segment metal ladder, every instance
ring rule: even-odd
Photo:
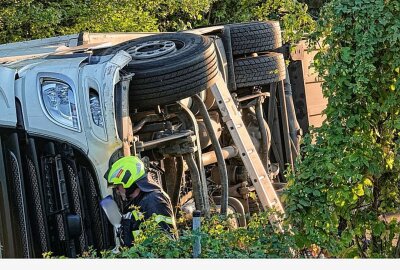
[[[211,91],[216,100],[221,113],[223,121],[227,126],[235,144],[239,151],[239,154],[248,172],[264,210],[275,208],[277,212],[284,214],[285,213],[282,205],[274,189],[270,179],[254,146],[247,130],[244,124],[240,113],[237,108],[235,103],[223,79],[221,74],[218,74],[216,81],[211,87]],[[282,222],[276,213],[272,213],[268,218],[277,231],[283,232]]]

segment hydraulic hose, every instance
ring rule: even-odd
[[[203,207],[202,211],[207,218],[210,214],[210,210],[209,197],[207,188],[206,177],[204,167],[201,157],[202,153],[201,154],[201,149],[199,135],[199,130],[196,118],[189,108],[181,104],[180,104],[176,116],[181,120],[184,127],[191,129],[194,131],[196,138],[196,145],[197,151],[194,152],[193,155],[197,164],[196,165],[200,175],[199,190],[202,193],[201,198],[202,202],[201,204]]]
[[[199,109],[204,121],[209,138],[210,137],[217,159],[218,163],[218,167],[221,178],[222,193],[221,206],[221,214],[226,216],[228,205],[228,178],[227,169],[224,158],[223,152],[217,137],[213,128],[211,120],[209,114],[205,105],[201,98],[197,95],[192,97]]]
[[[269,143],[266,126],[265,123],[263,113],[262,102],[261,97],[257,98],[257,102],[255,108],[256,114],[256,118],[258,122],[259,128],[261,135],[261,159],[265,168],[269,174],[269,169],[268,165],[269,161],[269,146],[268,148]]]
[[[189,154],[184,154],[183,157],[187,164],[192,178],[193,192],[194,199],[196,208],[197,209],[203,212],[204,210],[204,206],[203,202],[204,200],[203,195],[200,189],[201,182],[200,175],[196,162],[194,158],[193,153],[187,153]]]

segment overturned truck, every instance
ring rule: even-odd
[[[122,156],[137,155],[144,161],[147,170],[169,195],[175,210],[181,210],[189,215],[196,209],[207,215],[214,210],[223,213],[239,213],[236,226],[246,226],[246,215],[272,207],[283,213],[284,209],[279,200],[279,194],[286,182],[284,171],[289,167],[293,170],[303,130],[308,130],[308,117],[301,57],[292,58],[287,46],[282,45],[280,25],[276,22],[253,22],[203,28],[177,33],[85,33],[10,44],[0,45],[0,257],[16,257],[35,258],[50,250],[53,254],[75,257],[92,247],[98,250],[113,248],[115,244],[115,232],[98,202],[110,194],[121,204],[117,195],[107,184],[103,176],[110,164]],[[279,220],[271,215],[271,219],[281,231]],[[285,60],[291,60],[289,66],[285,66]]]

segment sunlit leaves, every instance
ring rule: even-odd
[[[53,0],[44,1],[38,0],[20,0],[18,1],[1,1],[0,6],[0,43],[3,43],[62,35],[84,31],[95,32],[126,32],[159,31],[172,31],[188,29],[205,22],[204,17],[207,13],[213,0],[198,0],[194,1],[184,0],[152,0],[148,1],[138,0],[64,0],[57,1]]]
[[[313,240],[337,256],[354,256],[355,252],[361,257],[385,257],[400,256],[392,244],[394,232],[399,229],[399,224],[391,225],[381,220],[382,216],[399,209],[399,183],[400,167],[399,136],[400,132],[399,112],[400,96],[398,83],[400,60],[400,42],[399,37],[400,13],[398,1],[340,0],[332,0],[322,11],[314,39],[323,48],[316,57],[315,67],[324,80],[323,93],[329,102],[326,112],[327,119],[321,128],[315,130],[315,144],[304,144],[304,159],[298,164],[297,174],[293,176],[293,183],[287,192],[287,201],[289,215],[299,228],[308,242]],[[305,186],[322,191],[319,196],[314,195],[311,206],[303,206],[301,200]],[[340,233],[335,232],[332,220],[333,216],[339,216],[341,221],[336,228]],[[322,228],[317,233],[309,228]],[[315,215],[319,211],[329,215]],[[305,218],[300,220],[298,212]],[[332,171],[332,163],[336,167]],[[330,224],[329,228],[322,225]]]

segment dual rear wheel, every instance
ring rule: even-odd
[[[183,32],[181,33],[169,33],[152,35],[125,42],[109,48],[97,51],[97,55],[113,54],[121,50],[128,52],[132,57],[132,61],[125,67],[126,71],[135,73],[130,85],[129,98],[130,108],[142,110],[154,109],[158,105],[165,105],[195,95],[208,88],[214,83],[219,71],[217,55],[213,40],[214,37],[210,37]],[[238,88],[267,84],[283,80],[285,64],[281,54],[270,52],[282,46],[279,22],[250,22],[252,23],[234,24],[226,25],[226,29],[230,30],[232,53],[234,57],[234,76]],[[262,53],[262,55],[254,57],[251,53]]]

